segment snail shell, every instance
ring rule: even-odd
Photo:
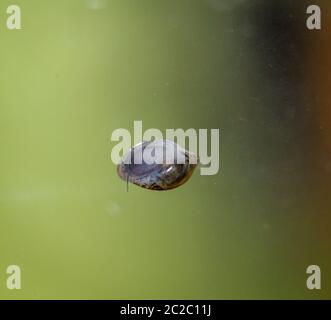
[[[143,142],[130,149],[124,156],[121,162],[117,167],[117,171],[120,178],[126,181],[147,189],[156,190],[168,190],[176,188],[184,184],[191,176],[198,162],[197,156],[181,147],[172,141],[166,140],[154,140],[156,141]]]

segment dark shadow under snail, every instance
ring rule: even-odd
[[[157,140],[155,141],[143,142],[130,149],[124,156],[120,164],[118,165],[117,170],[119,177],[128,183],[132,183],[146,189],[163,191],[176,188],[187,182],[192,175],[198,163],[198,159],[196,155],[184,149],[172,141],[166,140]]]

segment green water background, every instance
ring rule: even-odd
[[[276,56],[289,46],[305,46],[305,38],[299,43],[277,42],[277,32],[262,52],[258,45],[268,37],[268,31],[262,32],[253,10],[268,11],[260,0],[249,6],[246,1],[189,0],[171,1],[104,1],[98,10],[90,9],[87,1],[21,1],[23,31],[6,31],[6,8],[11,2],[4,0],[0,7],[0,299],[69,298],[213,299],[244,298],[331,298],[331,290],[329,174],[317,175],[313,163],[304,156],[313,152],[309,133],[300,127],[301,120],[292,110],[302,102],[291,98],[291,78],[285,78],[285,86],[278,86],[283,74],[270,71],[268,55]],[[133,186],[127,194],[125,183],[117,177],[115,165],[111,161],[111,133],[118,128],[133,129],[133,120],[143,120],[144,129],[191,128],[220,128],[221,171],[215,176],[200,176],[197,171],[187,185],[172,192],[151,192]],[[317,263],[323,270],[322,291],[308,291],[306,287],[306,267]],[[22,291],[9,291],[6,287],[6,269],[12,263],[22,268]],[[304,6],[297,5],[298,16],[304,15]],[[294,135],[300,138],[292,143],[285,139]],[[289,1],[280,1],[285,12]]]

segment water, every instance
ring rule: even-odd
[[[66,1],[46,2],[30,0],[28,4],[21,0],[23,31],[10,31],[0,27],[0,134],[1,146],[0,169],[0,298],[197,298],[330,298],[330,212],[330,116],[327,110],[329,76],[319,62],[329,60],[328,29],[316,34],[305,30],[305,0],[296,5],[291,1],[231,1],[203,0],[159,1]],[[145,128],[158,128],[164,132],[167,128],[220,128],[221,171],[215,176],[194,175],[183,187],[170,192],[154,192],[131,186],[128,194],[125,183],[117,177],[116,167],[111,161],[111,133],[118,128],[132,129],[134,120],[142,120]],[[322,267],[324,288],[319,293],[306,290],[306,269],[311,263]],[[10,291],[5,288],[6,266],[16,264],[22,268],[22,291]],[[325,9],[330,9],[328,3],[322,1]]]

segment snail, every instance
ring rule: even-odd
[[[128,183],[132,183],[146,189],[162,191],[176,188],[187,182],[192,175],[198,163],[198,159],[195,154],[184,149],[174,142],[167,140],[154,140],[149,142],[145,141],[136,145],[126,152],[121,161],[118,165],[117,170],[119,177]]]

